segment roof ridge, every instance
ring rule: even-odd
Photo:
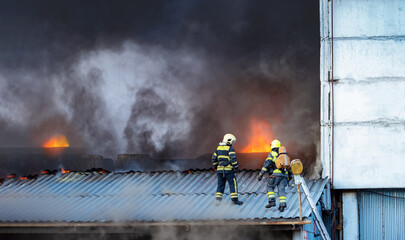
[[[75,194],[65,195],[63,196],[68,198],[73,197],[104,197],[125,196],[166,196],[164,195],[173,196],[179,196],[206,195],[210,195],[214,196],[216,195],[215,191],[214,193],[199,192],[193,193],[180,193],[172,192],[174,193],[165,192],[163,193],[157,193],[135,194]],[[58,194],[49,194],[45,195],[37,194],[30,195],[28,194],[23,193],[19,194],[14,195],[16,196],[4,195],[0,195],[0,198],[4,198],[25,197],[35,197],[36,195],[40,196],[53,197],[58,197],[62,195]],[[266,192],[238,192],[239,195],[255,195],[266,194]],[[222,195],[230,195],[230,193],[225,193]]]
[[[171,196],[180,196],[178,195],[185,196],[202,195],[206,195],[204,196],[210,195],[214,196],[217,194],[215,193],[152,193],[150,194],[146,194],[144,195],[157,196],[162,196],[166,195]],[[267,194],[264,192],[240,192],[237,194],[242,195],[252,195]],[[229,193],[225,193],[222,195],[230,195]]]

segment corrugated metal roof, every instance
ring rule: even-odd
[[[250,171],[244,170],[237,174],[237,178],[240,198],[244,203],[241,207],[231,205],[228,186],[226,187],[224,200],[220,207],[215,206],[215,196],[217,180],[215,172],[205,171],[180,172],[168,171],[149,173],[142,172],[122,173],[103,173],[75,172],[51,175],[42,175],[35,179],[29,180],[6,180],[0,187],[0,222],[98,222],[121,221],[141,222],[174,221],[237,220],[291,219],[299,217],[298,198],[295,186],[289,186],[287,197],[288,208],[283,212],[279,212],[276,208],[266,209],[266,181],[257,182],[258,171]],[[315,201],[319,199],[327,183],[326,178],[317,180],[307,180],[308,186]],[[302,195],[303,211],[303,216],[308,217],[311,212],[309,205]]]

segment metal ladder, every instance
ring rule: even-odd
[[[300,203],[301,203],[300,187],[302,187],[304,193],[307,199],[312,211],[314,215],[314,220],[317,227],[323,240],[331,240],[331,239],[324,224],[322,219],[317,210],[315,204],[308,188],[306,184],[304,179],[299,175],[294,175],[294,181],[297,186],[298,191]]]

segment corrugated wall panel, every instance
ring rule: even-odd
[[[380,189],[376,190],[358,191],[358,195],[360,218],[360,239],[369,240],[383,240],[394,239],[396,240],[405,239],[405,189],[389,189],[383,190]]]

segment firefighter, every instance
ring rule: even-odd
[[[268,204],[264,207],[269,208],[276,206],[275,188],[277,185],[279,196],[279,211],[282,213],[287,206],[286,201],[286,196],[285,189],[288,183],[288,179],[291,178],[291,174],[288,170],[282,169],[277,169],[276,164],[275,165],[276,160],[279,155],[279,149],[281,146],[280,140],[274,139],[271,144],[271,151],[268,155],[260,172],[258,178],[259,182],[267,171],[270,175],[267,183],[267,190]]]
[[[216,204],[218,207],[221,203],[225,188],[226,182],[227,180],[230,187],[230,193],[233,205],[241,205],[244,203],[238,200],[238,193],[237,184],[234,172],[238,172],[238,163],[236,159],[236,155],[235,151],[232,146],[232,145],[236,140],[235,136],[229,133],[224,135],[223,141],[219,143],[219,145],[216,150],[212,156],[212,164],[216,169],[218,181],[216,196]]]

